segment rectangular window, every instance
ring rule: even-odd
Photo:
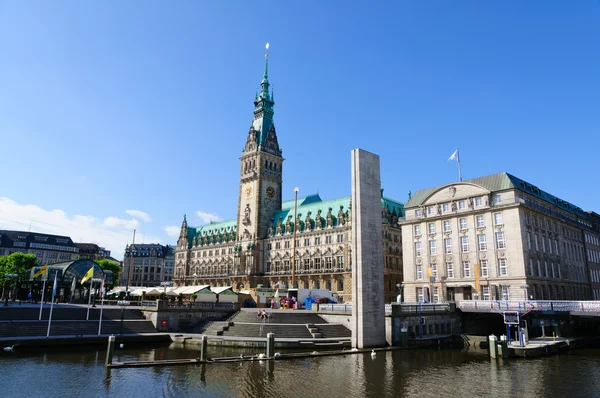
[[[484,234],[479,234],[477,235],[478,241],[478,246],[480,251],[482,251],[487,250],[487,246],[486,235]]]
[[[414,228],[414,232],[415,236],[420,236],[421,234],[421,226],[419,225],[415,225]]]
[[[506,248],[505,243],[505,236],[503,231],[501,231],[495,233],[496,239],[496,248],[499,249],[504,249]]]
[[[539,251],[539,243],[537,234],[534,235],[535,247],[536,251]]]
[[[469,278],[471,277],[471,273],[470,262],[466,261],[464,261],[462,262],[463,270],[463,274],[464,278]]]
[[[453,263],[446,263],[447,278],[451,279],[454,278],[454,274]]]
[[[498,259],[499,269],[499,276],[506,276],[508,275],[507,260],[505,259]]]
[[[551,268],[552,278],[556,278],[555,271],[555,267],[553,262],[551,262]]]
[[[529,272],[530,276],[534,276],[534,271],[533,260],[531,257],[529,260]]]
[[[437,250],[436,241],[434,240],[430,240],[429,243],[429,254],[431,255],[435,255],[437,254]]]
[[[502,300],[508,301],[510,296],[509,287],[510,286],[502,285]]]
[[[320,270],[321,268],[321,258],[315,258],[314,261],[314,267],[316,270]]]
[[[427,215],[433,215],[434,213],[433,208],[434,207],[430,206],[428,207],[427,208]]]
[[[537,275],[541,277],[542,276],[541,267],[541,263],[539,259],[537,261]]]
[[[303,262],[304,270],[307,271],[311,269],[310,264],[310,259],[304,259]]]
[[[327,270],[331,270],[332,266],[332,257],[325,257],[325,267]]]
[[[484,219],[482,215],[478,215],[476,218],[477,226],[478,228],[483,227],[485,226]]]
[[[272,250],[272,245],[273,244],[269,243],[267,245],[267,250]]]
[[[339,243],[343,243],[344,241],[344,234],[338,234],[337,237],[337,242]]]
[[[422,265],[418,264],[416,267],[416,279],[418,280],[422,280],[423,278],[423,269]]]
[[[443,212],[445,213],[449,211],[449,205],[448,203],[444,203],[442,206]]]
[[[288,249],[290,248],[290,241],[288,240],[286,240],[284,244],[284,247]]]
[[[448,254],[452,253],[452,239],[450,238],[446,238],[444,239],[445,253]]]
[[[498,194],[494,194],[492,198],[492,203],[493,205],[497,205],[501,203],[501,196]]]
[[[552,243],[551,238],[548,238],[548,249],[550,254],[553,254],[552,245]]]
[[[310,238],[305,238],[304,241],[304,246],[310,246]]]
[[[424,302],[424,289],[421,287],[419,287],[415,290],[417,290],[417,296],[418,302]]]
[[[483,301],[484,300],[490,300],[490,291],[489,286],[482,286]]]
[[[458,202],[458,205],[459,209],[465,209],[465,202],[466,201],[462,200]]]
[[[460,237],[461,245],[461,251],[464,252],[468,252],[469,250],[469,244],[468,237],[466,236],[462,236]]]
[[[422,246],[421,242],[415,242],[415,256],[417,257],[421,257],[422,255]]]
[[[444,232],[448,232],[451,231],[451,227],[450,222],[449,220],[445,220],[443,223],[443,230]]]
[[[342,256],[337,256],[336,259],[337,263],[337,267],[340,269],[343,269],[344,265],[344,257]]]
[[[544,236],[541,236],[542,250],[545,254],[546,251],[546,247],[545,240]]]
[[[467,229],[467,219],[465,218],[460,218],[459,221],[459,225],[461,230],[463,230]]]
[[[435,223],[429,223],[428,226],[429,233],[435,233]]]
[[[436,286],[432,288],[433,293],[432,298],[434,303],[440,302],[439,301],[439,288]]]
[[[321,243],[321,238],[319,237],[315,237],[315,245],[320,245]]]
[[[431,276],[436,278],[437,280],[438,274],[437,264],[432,264],[430,265],[431,271]]]
[[[502,225],[503,223],[502,213],[494,213],[494,219],[495,225]]]
[[[342,279],[339,279],[337,283],[337,289],[338,291],[342,291],[344,290],[344,286],[343,281]]]
[[[490,276],[490,269],[489,271],[487,260],[481,260],[480,264],[479,265],[479,273],[480,273],[482,278],[486,278]]]
[[[527,243],[528,249],[531,249],[531,236],[530,232],[527,232]]]
[[[327,244],[331,244],[332,242],[332,235],[328,235],[327,237],[326,235],[326,242]]]
[[[544,264],[545,278],[548,278],[549,277],[549,273],[548,264],[546,260],[545,259]]]
[[[475,199],[475,206],[478,207],[482,206],[483,204],[482,198],[480,197],[476,198]]]

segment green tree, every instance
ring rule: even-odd
[[[3,296],[7,294],[8,286],[18,280],[28,280],[31,268],[36,265],[37,258],[34,254],[14,253],[8,256],[4,256],[0,257],[0,286],[4,287],[3,292]],[[14,274],[19,275],[15,280],[14,276],[10,278],[5,275]]]
[[[119,277],[120,271],[120,266],[117,262],[111,261],[107,259],[102,259],[100,260],[96,260],[95,262],[99,265],[101,269],[111,271],[113,274],[113,285],[118,284]]]

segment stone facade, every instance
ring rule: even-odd
[[[23,231],[0,230],[0,256],[8,255],[17,252],[37,255],[37,264],[51,264],[72,261],[79,259],[79,249],[75,244],[70,237]]]
[[[589,263],[585,255],[586,240],[596,243],[600,232],[599,225],[587,212],[507,173],[493,175],[418,191],[405,206],[406,217],[402,224],[404,259],[404,300],[408,302],[423,301],[441,301],[461,299],[523,299],[527,297],[539,300],[591,299]]]
[[[161,282],[171,282],[173,278],[175,258],[175,249],[173,246],[157,244],[137,244],[133,245],[127,245],[125,251],[120,283],[121,285],[154,287],[161,286]]]
[[[206,284],[213,286],[232,286],[237,289],[261,286],[268,287],[291,287],[293,278],[298,288],[327,288],[338,293],[343,301],[350,301],[352,293],[352,271],[350,242],[352,237],[350,197],[324,201],[316,194],[282,202],[283,159],[273,119],[274,96],[269,90],[268,72],[266,63],[260,91],[254,102],[254,119],[248,133],[241,157],[237,215],[236,219],[191,228],[184,217],[175,255],[175,280],[177,285]],[[396,294],[395,287],[402,279],[402,252],[399,220],[403,215],[403,204],[381,196],[381,220],[383,224],[385,277],[385,301],[392,301]],[[296,260],[293,277],[291,264]]]

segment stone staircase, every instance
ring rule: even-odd
[[[14,304],[7,308],[1,308],[0,313],[0,321],[35,320],[39,320],[39,307],[35,308],[29,307],[20,307]],[[81,307],[63,307],[55,306],[53,310],[52,320],[86,320],[87,308]],[[102,320],[121,320],[121,309],[117,308],[104,308],[102,312]],[[125,309],[124,318],[127,320],[141,320],[145,319],[140,309],[128,308]],[[100,306],[99,305],[94,308],[90,308],[89,320],[98,320],[100,313]],[[50,307],[44,306],[42,313],[42,320],[48,320],[50,311]]]
[[[225,321],[221,322],[216,321],[207,326],[203,333],[209,336],[240,337],[264,338],[270,332],[274,333],[277,338],[305,339],[338,338],[351,338],[351,332],[343,325],[328,324],[325,320],[315,313],[290,311],[290,312],[267,311],[268,317],[265,321],[258,318],[258,310],[243,310],[238,312]]]
[[[25,337],[46,336],[48,325],[48,321],[0,321],[0,338],[7,337]],[[98,321],[69,321],[53,320],[50,329],[50,336],[67,336],[98,335]],[[156,329],[150,321],[140,320],[125,320],[123,323],[123,334],[157,333]],[[121,321],[103,321],[101,330],[101,334],[119,334],[121,330]]]

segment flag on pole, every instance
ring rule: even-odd
[[[40,270],[34,274],[34,278],[36,278],[41,275],[44,275],[46,273],[47,269],[47,264],[43,265]]]
[[[57,285],[57,278],[58,272],[56,272],[55,275],[53,287],[52,294],[53,301],[56,295]]]
[[[105,282],[104,279],[102,279],[100,287],[100,292],[99,294],[101,299],[103,299],[104,293],[104,286]]]
[[[458,147],[449,158],[448,161],[453,160],[457,160],[458,158]]]
[[[93,277],[93,275],[94,267],[91,267],[89,271],[85,274],[81,281],[81,284],[85,283],[85,282]]]

